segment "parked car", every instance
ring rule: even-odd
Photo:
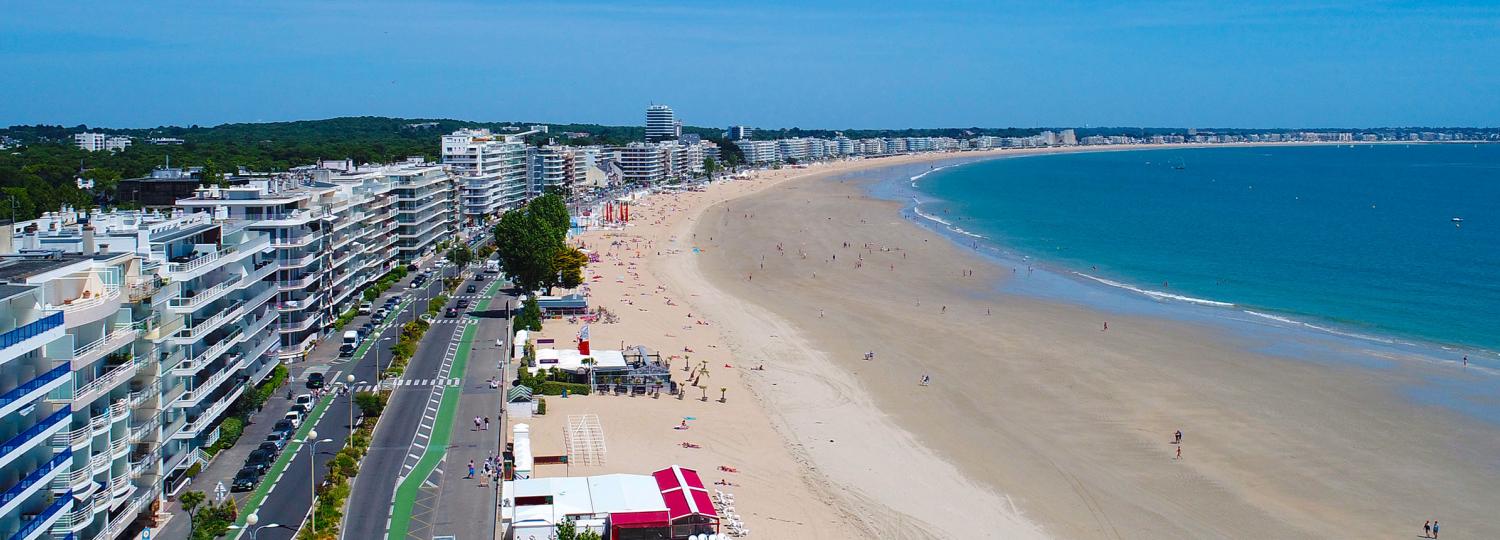
[[[273,441],[268,440],[261,443],[257,448],[259,450],[267,450],[275,454],[279,454],[283,446]]]
[[[325,384],[325,375],[319,371],[308,375],[305,384],[307,388],[312,389],[322,388]]]
[[[262,445],[269,444],[275,445],[278,450],[283,449],[291,437],[291,432],[285,432],[273,430],[266,438]]]
[[[302,422],[303,414],[296,410],[289,410],[284,416],[282,420],[289,421],[294,429],[299,428]]]
[[[465,309],[469,307],[470,303],[468,299],[458,299],[456,307],[459,309]]]
[[[477,291],[477,286],[472,284],[471,284],[466,287],[466,293],[476,293]]]
[[[459,315],[458,309],[451,307],[446,310],[445,316],[448,318],[457,318]]]
[[[371,313],[373,306],[372,302],[367,301],[360,304],[358,312],[359,315],[367,315]]]
[[[231,487],[231,491],[236,492],[250,491],[254,490],[262,475],[262,471],[254,467],[244,467],[238,471],[233,479]]]
[[[294,404],[290,409],[291,412],[296,412],[299,416],[299,425],[300,423],[300,418],[305,418],[308,413],[309,413],[311,408],[310,405],[300,404]]]
[[[344,344],[340,346],[339,353],[339,357],[352,357],[357,349],[357,347],[353,345],[349,344]]]
[[[285,419],[277,421],[273,428],[273,432],[278,432],[290,435],[296,431],[297,427],[292,421]]]
[[[274,461],[276,456],[275,452],[269,451],[262,449],[256,449],[249,454],[245,463],[245,467],[254,467],[263,472],[268,469]]]
[[[300,394],[295,397],[294,402],[295,405],[302,405],[311,406],[314,402],[312,395],[308,393],[303,393],[305,394]]]

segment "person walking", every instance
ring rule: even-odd
[[[1432,532],[1432,520],[1427,520],[1424,524],[1424,531],[1423,538],[1431,538]]]
[[[487,431],[489,427],[490,421],[488,417],[486,416],[483,421],[483,430]]]
[[[1433,520],[1432,525],[1432,538],[1435,539],[1439,538],[1439,530],[1440,526],[1438,520]]]
[[[1180,460],[1181,458],[1182,452],[1182,448],[1180,444],[1179,444],[1176,449],[1176,457],[1173,459]]]
[[[1175,433],[1175,438],[1174,442],[1180,445],[1183,435],[1182,431],[1179,428]]]
[[[472,459],[468,463],[467,470],[467,474],[466,479],[472,479],[475,474],[475,465]]]

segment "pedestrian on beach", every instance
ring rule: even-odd
[[[487,431],[490,423],[488,416],[484,417],[483,426],[483,430]]]
[[[1175,432],[1174,437],[1174,443],[1180,444],[1182,439],[1183,435],[1182,431],[1180,429]]]
[[[1432,525],[1432,538],[1435,539],[1439,538],[1439,530],[1440,526],[1438,520],[1433,520]]]
[[[1431,538],[1432,532],[1432,524],[1431,520],[1427,520],[1424,524],[1424,531],[1423,538]]]
[[[467,468],[467,474],[466,478],[471,479],[475,476],[475,465],[473,460],[469,460]]]
[[[1179,444],[1176,449],[1176,455],[1175,459],[1179,460],[1181,459],[1182,451],[1182,446]]]
[[[475,430],[479,430],[481,426],[481,418],[476,416],[474,419]]]

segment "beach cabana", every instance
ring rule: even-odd
[[[535,412],[537,405],[530,388],[524,385],[516,384],[507,390],[506,409],[511,418],[530,418]]]
[[[541,296],[536,299],[540,311],[546,316],[586,315],[588,308],[587,299],[577,293],[564,296]]]
[[[656,471],[652,475],[655,480],[667,507],[672,539],[684,539],[695,534],[716,534],[719,529],[719,517],[712,503],[708,490],[704,487],[701,478],[695,470],[674,465],[668,468]]]

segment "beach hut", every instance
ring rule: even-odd
[[[718,532],[720,519],[700,476],[695,470],[674,465],[668,468],[655,471],[652,475],[655,480],[667,507],[672,539],[685,539],[696,534],[714,534]]]
[[[524,385],[516,384],[507,390],[506,407],[506,412],[513,418],[530,418],[536,411],[537,405],[530,388]]]
[[[564,296],[540,296],[537,300],[538,306],[544,316],[554,316],[583,315],[587,314],[588,306],[587,299],[578,293]]]
[[[513,426],[513,440],[514,466],[513,477],[518,480],[530,478],[534,468],[534,463],[529,436],[529,424],[520,423]]]

